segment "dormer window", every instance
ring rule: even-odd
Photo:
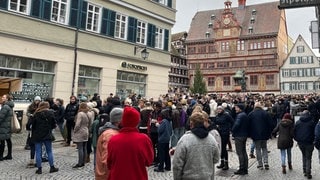
[[[207,31],[205,34],[206,38],[209,38],[210,36],[210,32]]]
[[[256,23],[255,22],[255,18],[253,17],[251,17],[250,22],[252,24]]]
[[[248,30],[249,34],[252,34],[253,32],[253,27],[249,27]]]
[[[252,15],[256,15],[257,12],[254,8],[252,11]]]
[[[208,28],[212,28],[213,26],[212,22],[208,23]]]
[[[216,17],[213,13],[211,16],[211,20],[214,20]]]

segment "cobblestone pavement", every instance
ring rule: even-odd
[[[41,175],[35,174],[36,168],[26,168],[26,166],[29,161],[31,151],[23,150],[27,134],[24,130],[22,133],[14,134],[12,138],[13,144],[13,160],[0,161],[0,180],[81,180],[79,179],[88,180],[94,179],[93,164],[91,163],[80,169],[72,169],[72,166],[76,164],[77,160],[77,152],[75,147],[64,147],[61,143],[61,137],[57,130],[55,134],[57,140],[53,144],[54,160],[55,166],[59,168],[59,172],[55,173],[49,173],[49,163],[43,163],[43,174]],[[244,176],[233,175],[233,173],[238,167],[238,160],[235,152],[229,152],[230,169],[228,171],[224,171],[216,169],[216,180],[257,180],[255,179],[264,180],[300,180],[307,179],[303,176],[302,169],[301,154],[299,148],[295,145],[292,151],[293,159],[293,171],[288,170],[286,175],[282,174],[281,169],[280,152],[276,147],[276,139],[273,139],[268,142],[268,146],[270,151],[269,156],[269,160],[270,170],[260,170],[256,168],[257,164],[256,159],[249,159],[249,174]],[[173,178],[172,171],[169,171],[161,173],[153,171],[154,167],[148,167],[149,180],[172,180]],[[313,154],[312,174],[314,179],[320,179],[318,152],[316,149]],[[248,151],[251,140],[248,140]]]

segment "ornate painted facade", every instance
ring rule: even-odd
[[[221,93],[241,91],[241,82],[234,79],[236,72],[240,70],[245,72],[245,92],[259,92],[264,93],[269,92],[276,93],[280,93],[279,78],[279,69],[287,55],[289,38],[287,32],[285,11],[278,9],[279,2],[272,2],[247,6],[245,0],[238,0],[238,7],[232,7],[232,1],[226,0],[223,9],[212,10],[197,12],[192,20],[186,43],[187,49],[187,58],[188,62],[190,83],[192,83],[193,77],[197,64],[199,64],[207,84],[208,92],[213,93],[217,92]]]

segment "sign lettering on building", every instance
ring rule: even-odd
[[[280,0],[280,4],[279,9],[292,8],[303,7],[318,6],[320,5],[320,1],[318,0]]]
[[[133,64],[123,61],[122,63],[121,61],[121,67],[124,68],[128,69],[141,71],[145,71],[147,70],[147,66],[145,66]]]

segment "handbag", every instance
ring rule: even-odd
[[[11,123],[11,132],[14,133],[18,133],[20,130],[21,129],[20,124],[17,117],[16,113],[13,111],[13,113]]]

